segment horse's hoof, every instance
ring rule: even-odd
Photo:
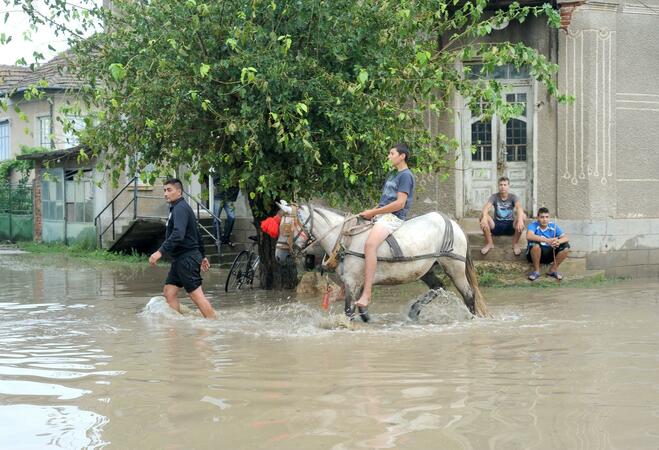
[[[359,307],[354,305],[346,311],[346,316],[348,316],[350,320],[354,320],[358,314],[363,322],[370,322],[370,316],[368,312],[367,308]]]
[[[420,313],[420,309],[416,304],[411,307],[409,312],[408,313],[408,318],[413,321],[418,321]]]

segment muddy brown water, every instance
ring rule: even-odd
[[[291,293],[253,292],[226,296],[220,288],[225,274],[215,272],[205,277],[205,287],[221,318],[213,323],[190,314],[173,315],[158,296],[167,269],[127,268],[30,255],[0,255],[0,449],[80,448],[229,449],[628,449],[659,448],[659,281],[609,283],[590,288],[486,290],[493,319],[468,321],[452,296],[441,297],[423,312],[420,323],[409,323],[404,316],[407,300],[424,293],[420,284],[376,290],[372,325],[352,326],[320,309],[320,298],[300,298]]]

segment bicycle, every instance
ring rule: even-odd
[[[243,250],[237,255],[232,264],[225,284],[225,292],[229,292],[229,290],[240,290],[245,286],[252,287],[255,277],[258,277],[258,271],[260,262],[260,258],[257,251],[257,236],[248,236],[252,242],[250,250]]]

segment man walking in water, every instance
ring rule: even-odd
[[[366,308],[370,302],[373,283],[377,265],[377,249],[386,238],[403,224],[412,205],[415,183],[415,179],[407,164],[410,152],[406,144],[397,144],[389,150],[388,159],[396,171],[389,176],[384,184],[380,201],[376,208],[366,210],[360,213],[360,216],[366,219],[374,219],[374,224],[365,243],[364,287],[361,297],[354,305],[358,308]]]
[[[174,178],[166,181],[164,185],[164,196],[170,207],[166,228],[166,239],[159,249],[150,256],[149,260],[150,266],[154,266],[164,253],[173,259],[166,281],[163,293],[170,307],[180,313],[180,303],[177,297],[179,288],[183,287],[205,318],[216,318],[215,312],[205,295],[201,287],[202,281],[200,270],[206,272],[210,267],[209,261],[205,256],[203,242],[199,232],[196,218],[191,208],[183,199],[182,182],[178,179]]]

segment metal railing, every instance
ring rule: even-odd
[[[116,240],[116,223],[122,216],[127,209],[132,205],[133,209],[132,220],[140,218],[150,218],[154,217],[139,214],[138,199],[162,199],[162,197],[138,195],[138,177],[134,177],[126,183],[104,208],[99,213],[94,219],[94,224],[97,231],[99,248],[103,248],[103,238],[106,233],[111,231],[112,240]],[[198,224],[204,235],[211,237],[219,253],[220,251],[220,234],[221,222],[220,218],[216,216],[196,198],[184,190],[183,195],[189,201],[196,203],[196,216]],[[115,204],[123,192],[133,185],[133,194],[127,204],[115,215],[116,208]],[[210,229],[199,222],[200,216],[202,210],[209,214],[213,221],[212,229]],[[103,229],[102,220],[102,216],[109,208],[111,218],[109,223]],[[213,225],[217,222],[218,226]]]

